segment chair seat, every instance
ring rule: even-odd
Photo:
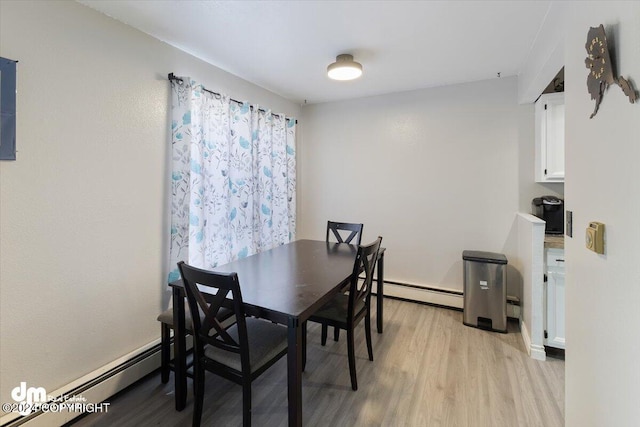
[[[315,318],[320,318],[343,323],[347,321],[349,299],[349,295],[341,293],[335,296],[315,313],[311,317],[311,321]],[[354,312],[356,315],[366,308],[363,301],[359,301],[356,301],[356,304],[354,308]]]
[[[168,325],[173,328],[173,309],[174,308],[170,307],[159,315],[157,318],[157,320]],[[192,320],[189,308],[187,303],[185,300],[185,325],[190,331],[192,327]]]
[[[287,339],[287,328],[270,322],[258,319],[247,317],[246,320],[250,364],[252,373],[274,358],[278,354],[286,349],[288,344]],[[240,355],[219,349],[210,345],[206,345],[204,349],[204,355],[209,358],[215,361],[238,371],[241,371],[241,364]],[[237,324],[233,324],[227,331],[234,340],[238,341],[238,337]]]
[[[173,320],[173,308],[169,308],[160,314],[157,318],[157,320],[168,325],[172,328],[174,327]],[[187,332],[191,333],[192,329],[192,320],[190,311],[187,303],[185,300],[185,324]],[[227,308],[221,307],[218,313],[217,319],[225,320],[232,316],[233,312]],[[227,323],[223,322],[223,326],[226,326]]]

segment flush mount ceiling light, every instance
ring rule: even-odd
[[[341,54],[336,57],[336,61],[327,67],[327,73],[329,78],[336,80],[350,80],[358,78],[362,75],[362,65],[359,63],[354,61],[352,55],[348,54]]]

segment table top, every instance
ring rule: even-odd
[[[251,306],[255,309],[253,313],[249,309],[247,314],[252,314],[278,322],[286,322],[289,317],[304,321],[320,307],[329,300],[338,289],[350,279],[358,246],[311,240],[299,240],[214,268],[216,272],[237,273],[245,306]],[[182,286],[181,281],[172,283],[172,286]]]

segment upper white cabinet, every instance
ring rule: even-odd
[[[551,93],[541,95],[535,105],[535,137],[536,141],[535,150],[535,182],[564,182],[564,119],[565,115],[564,98],[564,93]]]

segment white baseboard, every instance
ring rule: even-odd
[[[521,336],[523,340],[524,346],[529,356],[531,356],[531,342],[530,335],[526,326],[526,323],[521,318],[520,322]]]
[[[64,396],[82,396],[89,403],[97,404],[106,401],[110,397],[157,369],[160,367],[159,339],[148,344],[94,371],[63,387],[47,394],[55,397]],[[393,297],[459,309],[463,309],[463,295],[456,290],[385,282],[385,296]],[[25,417],[21,417],[17,414],[8,414],[0,418],[0,427],[48,427],[54,425],[62,425],[81,415],[81,413],[66,412],[55,412],[35,413]],[[529,335],[525,324],[521,321],[521,329],[526,348],[533,359],[545,360],[544,346],[540,349],[531,345]],[[519,306],[508,304],[508,317],[520,317]]]
[[[146,375],[159,368],[160,364],[159,340],[156,340],[100,368],[53,392],[46,393],[57,398],[64,396],[82,396],[86,403],[97,404],[104,402],[110,397],[142,378]],[[62,411],[60,412],[45,412],[33,413],[24,417],[14,413],[9,414],[0,418],[0,426],[5,427],[15,427],[19,426],[34,427],[48,427],[56,425],[62,425],[83,414],[82,413]],[[108,413],[108,406],[102,405],[103,413],[105,406]]]
[[[384,289],[384,295],[412,301],[421,302],[459,309],[463,309],[463,294],[459,291],[445,288],[433,287],[425,287],[417,285],[406,284],[395,282],[385,282]],[[520,318],[521,308],[516,302],[518,298],[508,297],[507,310],[507,317],[516,319]]]
[[[515,304],[508,300],[507,303],[507,317],[515,319],[520,320],[521,316],[521,306]],[[519,300],[518,303],[519,305]]]
[[[544,346],[534,345],[533,344],[529,347],[531,348],[530,354],[531,358],[532,358],[536,360],[545,361],[546,359],[546,352]]]
[[[429,287],[430,288],[414,285],[410,285],[391,282],[390,284],[385,281],[384,288],[384,296],[388,296],[432,304],[461,309],[463,308],[463,297],[461,293],[449,289]]]
[[[532,344],[529,332],[525,322],[522,320],[520,321],[521,335],[526,349],[530,357],[536,360],[545,361],[546,359],[546,352],[543,346],[536,345]]]

